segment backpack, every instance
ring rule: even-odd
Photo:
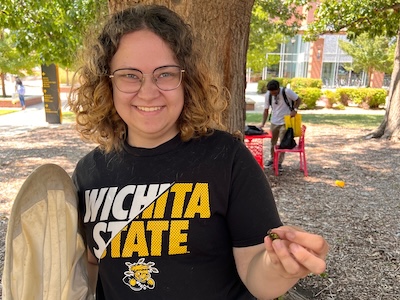
[[[285,87],[283,87],[282,90],[283,97],[286,104],[287,104],[291,111],[293,111],[294,107],[293,109],[293,103],[292,101],[290,105],[285,91]],[[271,106],[272,104],[272,95],[270,92],[269,97],[269,104],[271,108],[273,106]]]
[[[293,149],[297,144],[294,138],[294,132],[292,127],[289,127],[286,132],[280,143],[279,148],[282,149]]]
[[[257,127],[253,125],[246,125],[245,128],[245,135],[260,135],[264,134],[264,131],[260,128]]]

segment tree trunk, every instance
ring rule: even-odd
[[[245,114],[246,62],[246,55],[247,51],[250,26],[251,13],[254,0],[178,0],[109,0],[109,9],[111,13],[123,9],[129,5],[144,4],[158,4],[166,6],[181,15],[192,27],[196,37],[201,43],[206,60],[209,64],[210,69],[217,70],[220,82],[227,88],[231,95],[231,101],[224,117],[224,122],[230,132],[234,132],[238,130],[244,131]]]
[[[372,78],[374,70],[374,69],[370,67],[369,69],[368,67],[368,75],[367,73],[368,81],[368,87],[372,88],[371,87],[372,82]]]
[[[377,130],[368,135],[367,138],[383,138],[390,139],[394,141],[400,141],[400,75],[400,30],[398,33],[395,54],[394,62],[394,66],[391,79],[391,83],[389,91],[388,100],[386,104],[386,113],[384,119],[380,125]]]
[[[67,67],[65,68],[66,76],[66,85],[69,86],[70,85],[69,76],[69,68]]]
[[[0,75],[1,80],[2,92],[2,96],[5,97],[6,97],[6,93],[5,82],[5,75],[6,74],[2,73]]]

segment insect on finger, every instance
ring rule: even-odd
[[[269,231],[268,229],[267,235],[271,238],[272,242],[273,240],[280,239],[279,235],[277,233],[273,233],[271,229]]]

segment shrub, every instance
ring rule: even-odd
[[[291,84],[291,80],[293,79],[290,78],[282,78],[282,82],[281,85],[285,87],[289,84]]]
[[[278,81],[281,87],[285,87],[290,81],[290,79],[282,78],[267,78],[267,80],[262,80],[258,81],[257,93],[259,94],[263,94],[267,92],[267,83],[271,80],[273,79]]]
[[[302,102],[300,106],[301,109],[313,109],[316,107],[316,103],[320,98],[322,94],[322,92],[320,88],[301,88],[295,90],[296,94],[301,98]]]
[[[328,108],[332,108],[334,104],[338,103],[339,101],[339,96],[335,91],[329,90],[325,90],[323,93],[323,94],[325,97],[326,103],[326,107]]]
[[[317,88],[321,89],[322,87],[322,81],[321,79],[307,78],[302,78],[298,77],[296,78],[292,78],[290,81],[291,89],[296,90],[296,89],[305,88]]]
[[[366,96],[363,102],[367,107],[372,108],[379,108],[380,105],[384,105],[386,101],[387,92],[385,89],[377,88],[379,89],[374,89],[370,88],[372,89],[366,89]]]
[[[340,103],[344,105],[344,106],[348,106],[349,101],[351,101],[350,96],[351,93],[349,88],[338,88],[336,91],[337,94],[339,98]]]
[[[340,101],[343,105],[348,106],[349,102],[356,104],[361,107],[368,108],[377,108],[381,105],[385,105],[386,97],[387,93],[385,89],[380,88],[376,89],[372,88],[338,88],[336,91],[340,98]]]
[[[341,110],[345,110],[346,108],[343,104],[339,103],[336,107],[336,109]]]
[[[257,93],[259,94],[263,94],[267,92],[267,81],[265,80],[261,80],[259,81],[258,82],[257,89]]]

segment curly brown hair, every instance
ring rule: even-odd
[[[114,150],[120,151],[127,135],[127,126],[118,114],[114,106],[111,81],[109,77],[110,73],[110,63],[117,50],[120,41],[123,35],[144,29],[149,30],[161,37],[171,48],[181,68],[185,70],[182,82],[184,90],[184,107],[177,122],[181,137],[184,141],[210,133],[215,129],[225,129],[221,120],[222,113],[226,108],[229,97],[227,90],[220,87],[201,57],[200,52],[196,46],[191,28],[174,12],[163,6],[155,5],[136,5],[112,15],[102,29],[101,34],[95,35],[96,41],[88,41],[82,56],[82,65],[76,74],[78,83],[71,94],[69,101],[70,108],[76,115],[77,128],[83,138],[96,143],[107,153]]]

